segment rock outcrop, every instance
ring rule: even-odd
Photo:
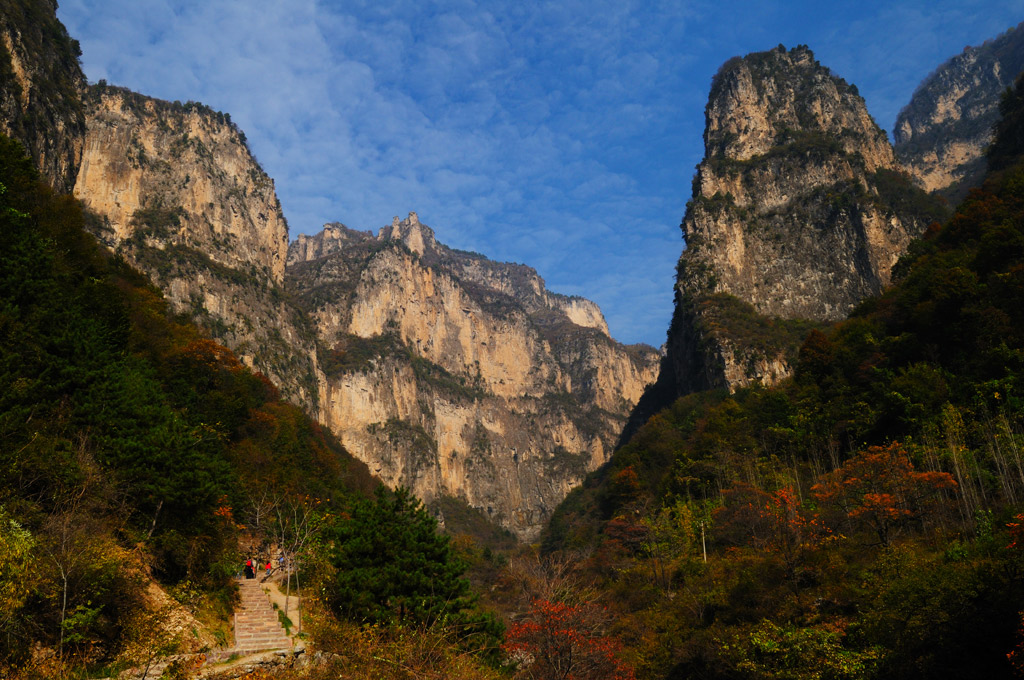
[[[790,360],[810,326],[843,319],[858,301],[881,290],[889,282],[892,266],[938,210],[901,170],[884,133],[870,117],[856,89],[819,64],[805,46],[788,50],[781,48],[727,61],[713,80],[706,112],[705,157],[698,167],[682,228],[686,246],[679,263],[674,316],[658,386],[643,402],[631,422],[631,428],[677,396],[695,391],[776,382],[789,374]]]
[[[23,2],[14,0],[0,0],[0,132],[22,142],[40,170],[59,193],[70,193],[78,170],[85,130],[85,120],[78,92],[86,81],[77,62],[81,52],[77,41],[71,39],[56,17],[56,1]]]
[[[525,539],[535,536],[555,506],[590,471],[606,460],[630,409],[654,377],[658,355],[651,347],[623,347],[609,338],[600,310],[589,301],[552,294],[535,271],[522,265],[492,262],[480,255],[446,248],[413,213],[374,234],[331,224],[314,237],[299,237],[289,251],[288,285],[312,319],[325,348],[321,419],[336,431],[348,449],[390,484],[408,486],[429,503],[443,495],[460,498]]]
[[[962,53],[945,62],[920,84],[909,103],[899,114],[893,131],[897,156],[925,189],[931,192],[941,192],[955,201],[971,187],[978,185],[985,170],[984,154],[992,139],[992,128],[998,119],[1000,98],[1024,68],[1024,23],[979,46],[965,48]]]
[[[177,311],[190,314],[217,339],[236,351],[245,362],[268,375],[290,399],[315,412],[317,405],[316,357],[314,337],[294,308],[287,304],[283,288],[289,231],[271,180],[251,155],[242,132],[223,114],[196,103],[179,104],[152,99],[121,88],[97,85],[83,92],[88,128],[74,193],[101,218],[93,227],[98,237],[153,279]]]

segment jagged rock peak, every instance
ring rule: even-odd
[[[920,84],[908,104],[898,115],[894,129],[897,156],[927,191],[945,191],[954,199],[979,182],[985,170],[984,153],[991,140],[992,127],[998,118],[1000,97],[1024,68],[1024,23],[976,47],[968,47],[941,65]]]
[[[399,217],[395,216],[390,225],[381,229],[377,238],[383,240],[398,240],[405,244],[410,250],[418,255],[423,256],[428,250],[435,251],[438,245],[433,230],[420,222],[416,212],[409,212],[408,217],[400,222]]]
[[[710,388],[734,388],[753,383],[773,383],[789,375],[792,359],[809,324],[841,320],[862,298],[879,292],[889,281],[892,267],[914,237],[934,218],[918,208],[929,200],[899,168],[883,131],[872,120],[857,90],[816,61],[811,51],[802,45],[790,50],[781,47],[728,60],[713,79],[706,112],[705,156],[698,168],[682,225],[686,246],[678,266],[676,305],[658,385],[641,401],[631,427],[681,395]]]
[[[289,245],[288,260],[289,265],[321,258],[355,244],[375,239],[372,231],[362,231],[354,230],[339,222],[325,224],[322,231],[314,235],[301,234]]]
[[[879,195],[879,183],[899,171],[886,137],[871,118],[856,89],[815,61],[810,50],[802,46],[787,51],[781,48],[729,60],[714,78],[706,111],[705,158],[699,166],[693,196],[682,225],[688,248],[682,257],[679,286],[689,294],[729,293],[754,306],[759,313],[780,317],[831,320],[841,318],[864,296],[878,292],[889,280],[889,272],[910,239],[924,227],[917,220],[896,214]]]
[[[740,161],[746,161],[769,152],[781,144],[792,142],[793,133],[829,135],[846,151],[862,155],[869,170],[893,166],[893,154],[885,135],[870,116],[855,86],[850,85],[821,65],[807,46],[799,46],[787,51],[781,44],[777,49],[732,58],[723,65],[713,79],[709,101],[706,108],[705,153],[708,158],[720,157]]]
[[[301,236],[289,247],[288,266],[318,259],[372,240],[382,243],[399,243],[415,254],[427,265],[442,268],[465,283],[473,286],[475,291],[508,296],[534,316],[537,323],[547,326],[564,320],[581,327],[596,329],[610,339],[607,323],[598,305],[592,301],[578,296],[567,296],[547,290],[544,279],[531,267],[522,264],[494,261],[478,253],[450,248],[436,239],[433,229],[420,221],[416,212],[410,212],[406,220],[394,217],[391,224],[381,228],[375,239],[372,232],[353,230],[340,223],[325,224],[324,231],[313,236]]]

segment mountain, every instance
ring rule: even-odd
[[[857,89],[821,66],[807,47],[779,48],[728,60],[714,77],[705,114],[705,154],[693,182],[693,194],[681,226],[687,244],[677,268],[676,305],[659,382],[638,408],[634,425],[681,395],[702,390],[774,383],[790,374],[796,349],[809,328],[842,319],[865,297],[879,293],[891,280],[891,270],[912,239],[945,212],[903,173],[884,134],[869,115]]]
[[[912,243],[884,292],[861,302],[847,320],[808,335],[799,350],[793,376],[776,385],[701,392],[683,396],[653,417],[557,510],[542,542],[547,549],[592,555],[578,579],[597,589],[639,662],[638,676],[654,678],[814,677],[947,679],[1013,677],[1024,659],[1022,565],[1024,538],[1022,445],[1024,438],[1024,154],[1024,77],[1004,101],[985,181],[962,202],[953,216]]]
[[[228,116],[196,103],[163,102],[103,83],[83,90],[87,129],[75,193],[97,217],[90,222],[92,233],[155,281],[176,311],[187,315],[278,385],[284,395],[327,426],[388,484],[407,486],[437,509],[457,499],[523,538],[535,537],[554,508],[584,475],[606,461],[631,408],[654,377],[659,355],[651,347],[623,347],[611,339],[599,307],[588,300],[551,293],[533,269],[447,248],[414,215],[386,226],[377,236],[336,225],[288,245],[288,230],[272,181],[251,155],[243,134]]]
[[[243,134],[226,115],[199,104],[161,101],[100,83],[82,91],[87,124],[81,167],[75,183],[75,193],[99,218],[90,224],[98,238],[152,278],[178,313],[187,313],[216,338],[237,352],[242,361],[270,377],[286,397],[315,415],[317,408],[316,353],[312,332],[286,299],[283,287],[289,232],[272,182],[249,151]]]
[[[1024,68],[1024,23],[976,47],[968,47],[941,65],[920,84],[909,102],[898,115],[893,132],[897,157],[927,191],[941,193],[955,200],[963,197],[969,188],[979,184],[985,172],[985,152],[992,139],[992,129],[999,116],[999,98]]]

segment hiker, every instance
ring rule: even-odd
[[[245,564],[245,579],[253,579],[255,575],[254,571],[253,562],[250,557]]]
[[[266,577],[269,577],[271,573],[272,567],[272,563],[268,560],[266,564]]]

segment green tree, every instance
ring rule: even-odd
[[[336,571],[328,601],[335,611],[348,619],[369,623],[406,623],[431,625],[437,622],[466,621],[465,613],[473,604],[468,580],[462,576],[467,566],[454,554],[450,538],[438,532],[436,521],[407,489],[399,488],[392,495],[381,485],[372,499],[357,499],[352,504],[349,516],[339,521],[333,528],[333,547],[329,559]]]

